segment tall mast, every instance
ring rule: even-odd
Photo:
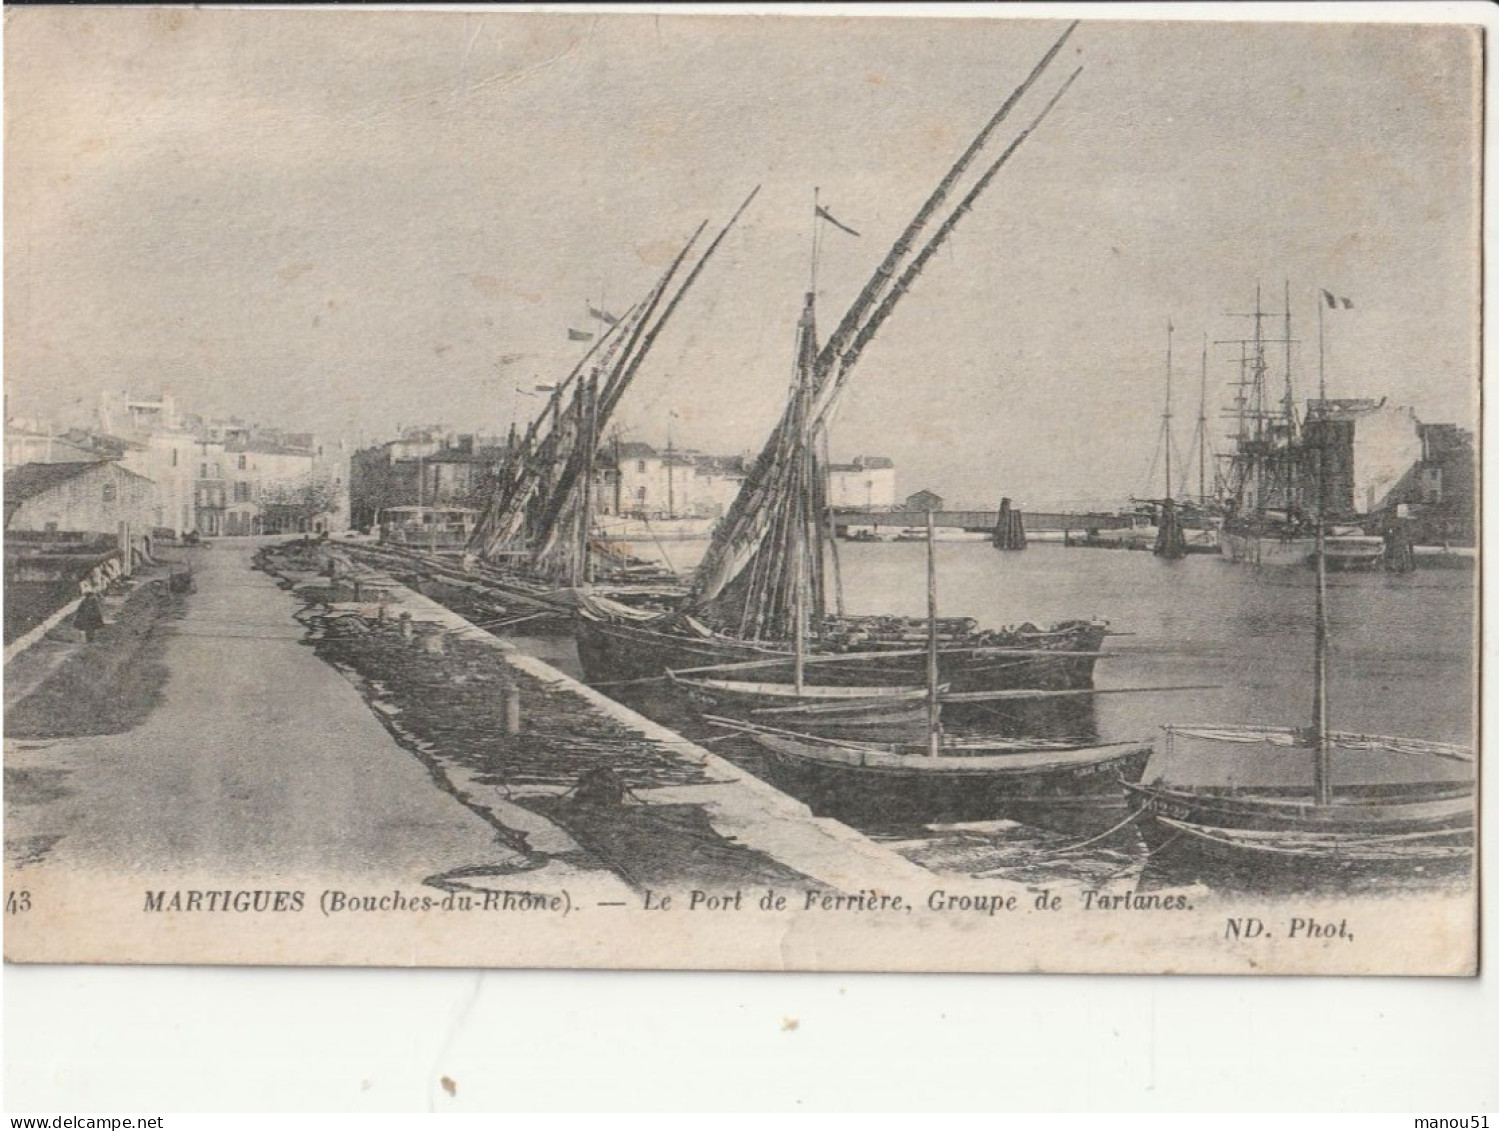
[[[818,486],[822,493],[823,504],[820,518],[823,534],[822,540],[828,552],[834,584],[835,611],[838,618],[844,618],[846,610],[841,575],[841,563],[836,532],[832,517],[831,461],[829,451],[829,439],[827,427],[823,426],[819,431],[820,476]],[[827,609],[822,609],[824,617]]]
[[[1203,339],[1201,366],[1199,411],[1197,425],[1197,437],[1199,461],[1199,501],[1205,504],[1208,497],[1205,486],[1205,477],[1207,445],[1206,393],[1207,377],[1208,339],[1205,331]]]
[[[1289,437],[1293,441],[1297,438],[1298,424],[1295,403],[1295,395],[1292,368],[1292,316],[1290,304],[1289,281],[1285,282],[1284,310],[1285,346],[1285,369],[1284,374],[1285,382],[1284,407]]]
[[[808,292],[799,336],[797,374],[798,474],[795,481],[799,491],[792,531],[794,653],[794,685],[798,695],[802,694],[805,678],[804,671],[808,622],[810,545],[814,498],[812,436],[808,432],[816,349],[814,316],[815,294]],[[817,553],[821,553],[820,539],[816,544]]]
[[[814,206],[811,224],[811,258],[809,291],[815,295],[817,288],[819,257],[820,229],[818,212],[820,207],[820,188],[814,185]]]
[[[928,648],[927,658],[928,755],[936,757],[940,750],[940,725],[937,603],[934,526],[933,512],[928,508],[926,515]]]
[[[1166,362],[1166,385],[1165,406],[1162,419],[1163,442],[1165,461],[1165,499],[1172,499],[1171,463],[1172,459],[1171,425],[1172,413],[1172,340],[1174,327],[1168,318]]]
[[[1257,449],[1253,468],[1256,511],[1264,512],[1265,507],[1264,491],[1267,430],[1265,394],[1265,376],[1266,364],[1262,321],[1263,315],[1260,285],[1257,281],[1254,323],[1253,390],[1253,408]]]
[[[1325,414],[1326,406],[1325,363],[1324,330],[1324,312],[1322,299],[1319,294],[1317,303],[1318,317],[1318,375],[1319,397],[1319,415]]]
[[[666,468],[668,503],[668,518],[675,518],[674,493],[674,454],[672,424],[673,414],[669,409],[668,414],[666,456],[665,462]]]
[[[1315,645],[1314,664],[1313,739],[1315,744],[1314,765],[1314,789],[1316,805],[1331,804],[1330,749],[1328,726],[1327,678],[1328,627],[1326,607],[1325,527],[1323,501],[1323,451],[1320,442],[1314,450],[1315,472],[1318,487],[1316,521],[1315,562]]]

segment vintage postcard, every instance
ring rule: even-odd
[[[820,15],[34,8],[6,12],[4,951],[11,962],[178,963],[1177,973],[1474,974],[1478,956],[1478,427],[1483,28],[1453,24]]]

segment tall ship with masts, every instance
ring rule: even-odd
[[[921,273],[1014,153],[1036,130],[1082,69],[1067,78],[1035,117],[981,173],[955,205],[948,206],[958,184],[996,130],[1052,63],[1073,30],[1070,26],[974,138],[897,240],[825,341],[818,334],[815,287],[806,294],[796,332],[794,372],[786,408],[711,541],[682,607],[656,617],[595,598],[581,603],[577,628],[580,660],[590,681],[606,684],[659,677],[668,671],[734,665],[773,678],[802,663],[807,682],[838,685],[913,685],[924,679],[926,624],[894,617],[849,616],[837,604],[836,555],[827,511],[826,427],[860,356]],[[1001,688],[1088,686],[1107,631],[1104,623],[1084,620],[1006,630],[982,630],[968,618],[949,618],[937,626],[939,679],[956,693]],[[806,616],[807,654],[803,662],[794,655],[798,615]],[[832,221],[831,214],[813,199],[814,279],[818,223]],[[929,236],[925,230],[945,207],[948,211]]]
[[[1251,335],[1222,343],[1240,347],[1239,368],[1231,414],[1235,424],[1224,487],[1226,516],[1221,537],[1221,552],[1231,560],[1259,565],[1302,565],[1315,552],[1315,540],[1303,506],[1301,422],[1296,406],[1292,372],[1291,314],[1287,287],[1283,337],[1271,338],[1266,324],[1275,316],[1264,310],[1261,292],[1257,285],[1254,311],[1240,316],[1252,320]],[[1273,387],[1269,354],[1273,346],[1284,347],[1284,389],[1277,395]]]
[[[1252,320],[1251,336],[1222,343],[1240,347],[1240,368],[1231,415],[1236,425],[1224,483],[1225,519],[1221,536],[1221,552],[1232,561],[1268,566],[1305,566],[1313,563],[1318,543],[1307,514],[1315,446],[1307,443],[1307,432],[1316,430],[1317,420],[1305,418],[1298,410],[1293,372],[1293,346],[1290,289],[1286,284],[1283,314],[1266,312],[1258,285],[1254,311],[1240,316]],[[1358,530],[1333,528],[1324,537],[1327,564],[1334,569],[1377,564],[1383,555],[1383,541]],[[1271,362],[1272,350],[1281,366],[1282,388],[1277,392]],[[1268,323],[1281,321],[1282,336],[1272,337]]]

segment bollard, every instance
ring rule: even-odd
[[[361,603],[362,586],[359,578],[353,579],[353,599],[354,603]]]
[[[400,634],[403,640],[411,640],[413,633],[413,629],[411,615],[409,612],[402,612],[399,619],[400,627]]]
[[[504,685],[502,691],[504,703],[504,733],[508,735],[516,735],[520,733],[521,727],[521,719],[520,696],[518,688],[513,682],[507,681]]]
[[[376,624],[382,626],[386,623],[388,614],[387,605],[383,600],[377,605],[376,616]]]

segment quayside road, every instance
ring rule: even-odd
[[[160,701],[139,725],[120,734],[36,739],[7,733],[7,861],[23,870],[55,868],[232,876],[314,875],[412,883],[455,870],[506,866],[514,857],[483,818],[460,803],[412,754],[398,746],[352,685],[302,643],[303,628],[291,617],[297,606],[271,577],[250,568],[256,543],[236,539],[191,552],[197,590],[185,601],[185,616],[161,622],[159,658],[166,670]]]

